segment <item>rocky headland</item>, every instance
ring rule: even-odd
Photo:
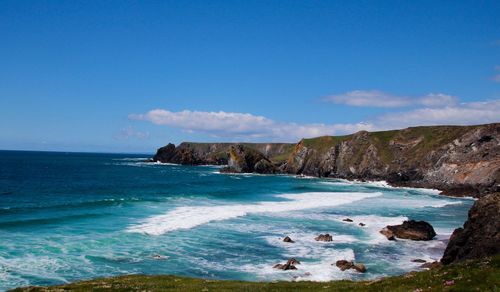
[[[474,126],[439,126],[415,127],[399,130],[375,132],[361,131],[351,135],[341,136],[326,136],[309,139],[303,139],[296,144],[278,143],[197,143],[185,142],[177,146],[170,144],[159,149],[152,159],[158,162],[197,165],[207,164],[216,165],[228,165],[221,170],[225,172],[264,173],[277,173],[323,177],[364,180],[384,180],[395,186],[421,187],[438,189],[447,195],[480,197],[484,194],[500,191],[500,123]]]

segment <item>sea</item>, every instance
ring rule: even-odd
[[[150,155],[11,151],[0,151],[0,291],[27,285],[54,285],[94,278],[130,274],[164,274],[215,279],[255,281],[325,281],[341,279],[365,280],[422,269],[413,259],[439,260],[454,229],[462,226],[474,201],[469,198],[454,198],[442,196],[435,190],[391,187],[383,182],[363,182],[284,175],[222,174],[217,166],[187,166],[144,162]],[[388,240],[378,231],[387,225],[400,224],[407,219],[424,220],[432,224],[438,236],[430,241]],[[366,274],[350,270],[342,272],[334,264],[342,259],[363,263],[367,269]],[[301,261],[296,270],[285,271],[272,268],[276,263],[285,263],[291,257]],[[333,236],[332,242],[317,242],[315,237],[327,233]],[[295,243],[282,242],[288,235]],[[346,217],[354,222],[345,222]]]

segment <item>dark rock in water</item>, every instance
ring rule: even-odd
[[[407,239],[419,241],[424,240],[432,240],[436,235],[436,234],[433,228],[428,222],[422,221],[408,220],[410,221],[404,221],[403,224],[399,225],[386,226],[386,229],[392,232],[393,236],[403,239]],[[385,235],[390,239],[390,233],[384,229],[380,232]]]
[[[441,261],[444,265],[468,259],[473,259],[500,254],[500,193],[494,193],[485,196],[476,201],[469,211],[467,220],[463,228],[459,228],[454,231],[450,239]]]
[[[158,149],[156,154],[153,157],[153,161],[156,162],[160,162],[164,163],[171,162],[171,160],[176,154],[176,148],[174,144],[170,143],[169,144],[165,146]]]
[[[428,261],[421,259],[413,259],[412,262],[419,263],[425,263]]]
[[[364,264],[360,263],[355,263],[357,264],[354,264],[352,268],[361,273],[365,273],[366,272],[366,268]]]
[[[363,227],[367,224],[362,223],[357,224],[362,227]]]
[[[360,263],[355,263],[352,261],[342,260],[338,260],[335,265],[342,271],[348,270],[349,269],[353,269],[361,273],[365,273],[366,272],[366,268],[364,264]]]
[[[353,222],[353,220],[349,218],[346,218],[341,221],[348,222]]]
[[[294,241],[288,236],[287,236],[282,240],[285,242],[290,243],[294,243]]]
[[[419,267],[422,267],[420,268],[432,269],[437,268],[442,266],[443,265],[439,262],[435,261],[436,262],[429,262],[425,263]]]
[[[317,241],[331,242],[333,239],[331,235],[327,233],[328,234],[321,234],[314,239]]]
[[[288,260],[287,263],[283,264],[276,264],[273,268],[284,270],[294,270],[298,269],[294,266],[300,264],[300,262],[294,258],[292,258]]]
[[[393,241],[391,240],[396,240],[393,232],[387,228],[383,228],[383,229],[379,231],[382,234],[388,238],[386,239]]]
[[[342,271],[344,271],[348,269],[351,269],[354,265],[352,261],[343,260],[339,260],[336,262],[336,266]]]

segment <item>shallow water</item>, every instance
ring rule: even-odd
[[[452,230],[462,225],[473,200],[439,196],[432,190],[387,187],[384,183],[357,183],[338,180],[276,176],[219,174],[217,167],[205,166],[196,167],[142,163],[144,155],[93,154],[0,151],[0,290],[27,285],[50,285],[97,277],[134,273],[153,274],[170,274],[210,278],[266,281],[271,280],[302,280],[363,279],[399,274],[418,268],[419,264],[410,261],[416,258],[439,260]],[[377,232],[387,224],[398,224],[407,218],[430,221],[439,235],[430,242],[389,241]],[[368,273],[342,272],[331,264],[340,259],[356,260],[366,265]],[[282,271],[271,268],[277,262],[285,262],[288,257],[295,257],[302,262],[297,271]],[[315,242],[314,237],[321,233],[333,234],[333,243]],[[282,238],[287,235],[297,242],[292,244],[282,242]],[[342,222],[345,217],[353,219],[353,223]]]

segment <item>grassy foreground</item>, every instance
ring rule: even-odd
[[[500,291],[500,255],[495,257],[461,263],[419,272],[412,272],[405,275],[384,278],[379,280],[354,282],[345,280],[328,282],[252,282],[197,279],[173,276],[155,276],[133,275],[84,281],[66,285],[47,287],[31,287],[19,288],[12,291],[62,291],[66,290],[79,291],[100,291],[109,290],[128,291],[132,290],[145,291]]]

